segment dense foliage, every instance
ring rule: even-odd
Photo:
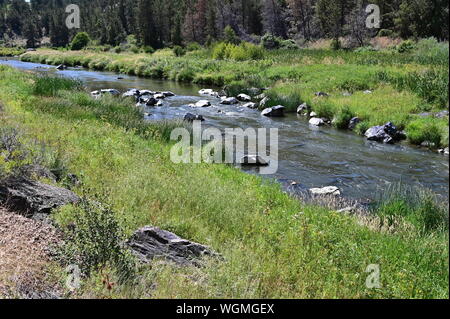
[[[101,44],[116,46],[125,41],[128,35],[134,35],[141,46],[148,46],[159,48],[170,45],[181,45],[193,42],[204,44],[219,39],[235,44],[242,40],[258,42],[263,35],[268,34],[274,37],[265,39],[267,44],[280,45],[279,39],[311,40],[325,37],[336,38],[348,35],[354,45],[363,45],[368,37],[375,35],[379,30],[382,35],[409,37],[434,37],[441,40],[448,40],[448,1],[441,0],[431,1],[401,0],[397,1],[377,0],[369,1],[379,5],[382,19],[380,29],[367,29],[365,25],[367,14],[365,10],[369,2],[364,0],[233,0],[228,1],[208,0],[66,0],[53,1],[31,0],[29,4],[23,0],[0,0],[0,39],[8,43],[18,37],[26,38],[28,47],[36,47],[44,37],[49,37],[53,46],[66,46],[77,32],[86,31]],[[65,12],[65,6],[70,3],[79,4],[81,11],[81,29],[68,30],[64,22],[69,14]]]

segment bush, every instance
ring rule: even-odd
[[[295,41],[291,39],[287,39],[289,40],[283,40],[280,45],[282,49],[288,49],[290,50],[299,49],[299,47]]]
[[[122,52],[122,48],[120,46],[116,46],[114,49],[114,52],[118,54]]]
[[[229,25],[224,28],[224,42],[227,43],[231,44],[235,44],[235,45],[240,43],[240,39],[237,36],[234,30],[231,26],[230,27]]]
[[[142,52],[143,52],[147,54],[153,54],[155,51],[153,47],[149,46],[144,46],[141,48]]]
[[[236,45],[222,42],[218,44],[213,48],[212,55],[213,58],[219,60],[229,59],[237,61],[254,60],[258,60],[264,58],[264,52],[262,48],[253,44],[246,42],[241,43],[240,45]]]
[[[201,50],[202,48],[200,44],[196,42],[193,42],[189,43],[186,47],[186,51],[190,52],[192,51]]]
[[[282,39],[280,39],[280,38],[268,33],[266,33],[261,39],[261,45],[266,49],[271,50],[280,48],[280,47],[282,43]]]
[[[334,126],[339,129],[348,129],[348,126],[350,121],[354,116],[352,112],[350,111],[348,107],[343,107],[345,108],[340,109],[336,115],[335,113],[335,115],[332,122],[333,126]]]
[[[175,55],[175,56],[180,57],[185,55],[186,54],[186,50],[180,46],[174,46],[173,51]]]
[[[379,31],[377,36],[382,37],[391,37],[393,35],[393,31],[388,29],[382,29]]]
[[[402,53],[408,53],[414,50],[415,46],[414,42],[411,40],[406,40],[397,46],[397,52]]]
[[[70,44],[71,50],[80,50],[86,47],[90,41],[90,39],[89,35],[85,32],[81,32],[77,33]]]

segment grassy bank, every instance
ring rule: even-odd
[[[81,183],[72,187],[78,194],[101,201],[109,209],[103,210],[86,206],[64,208],[54,213],[53,217],[62,229],[74,222],[85,230],[76,236],[68,252],[88,250],[97,262],[83,281],[81,289],[67,296],[78,297],[125,298],[129,297],[152,298],[394,298],[448,298],[448,216],[432,199],[425,205],[409,201],[407,196],[387,198],[372,218],[359,218],[345,215],[320,207],[303,205],[282,192],[280,186],[225,165],[201,164],[174,164],[169,159],[170,145],[166,135],[173,123],[144,124],[140,112],[118,99],[93,100],[75,83],[50,81],[0,65],[0,99],[3,111],[0,115],[0,126],[15,128],[23,132],[22,141],[38,141],[58,153],[58,166],[80,177]],[[156,262],[136,269],[130,280],[122,283],[118,281],[122,262],[117,263],[102,247],[117,247],[110,239],[126,237],[143,225],[154,225],[174,232],[181,236],[210,246],[224,257],[220,260],[212,259],[203,268],[189,267],[180,268]],[[381,289],[366,289],[367,266],[379,263],[381,270]],[[6,161],[3,150],[0,165],[5,171],[14,172],[13,160]],[[107,234],[107,237],[88,237],[90,233]]]
[[[5,47],[0,47],[0,57],[9,57],[18,56],[26,52],[26,50],[22,48],[18,48],[12,47],[13,48]]]
[[[359,116],[362,122],[355,131],[362,133],[370,126],[379,125],[391,121],[412,136],[410,143],[417,144],[432,140],[436,147],[448,146],[448,118],[441,119],[429,118],[423,119],[416,114],[446,109],[448,105],[448,63],[445,58],[448,54],[448,49],[434,54],[432,50],[424,50],[411,53],[383,52],[356,52],[321,50],[292,50],[258,51],[259,59],[241,61],[217,59],[222,56],[214,48],[194,51],[178,58],[170,49],[161,50],[152,54],[114,53],[103,52],[40,50],[23,55],[21,59],[25,61],[53,64],[79,65],[96,70],[105,70],[147,77],[197,83],[207,86],[225,86],[229,95],[237,95],[252,87],[271,87],[267,93],[270,98],[269,106],[281,104],[293,112],[299,104],[306,102],[321,116],[331,118],[339,118],[344,111],[350,116]],[[326,98],[318,98],[313,94],[318,91],[327,92],[331,96]],[[373,94],[364,94],[365,90],[372,90]],[[352,93],[352,96],[344,96],[344,92]],[[239,56],[246,55],[239,51]]]

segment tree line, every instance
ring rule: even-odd
[[[449,0],[244,0],[29,0],[0,0],[0,39],[4,42],[16,38],[25,38],[29,47],[37,47],[43,37],[49,37],[52,46],[66,46],[76,32],[85,31],[100,44],[114,46],[124,42],[128,35],[134,35],[140,45],[156,48],[173,45],[184,45],[191,42],[203,44],[223,38],[225,30],[230,27],[241,40],[256,42],[266,33],[285,39],[308,41],[323,38],[349,37],[358,45],[363,45],[366,40],[375,35],[399,36],[405,38],[422,38],[432,36],[440,40],[448,40],[449,36],[448,22],[449,12]],[[68,4],[77,4],[80,8],[81,29],[67,29],[65,22],[68,15],[64,10]],[[366,24],[366,8],[369,3],[378,5],[381,13],[381,24],[379,29],[367,29]]]

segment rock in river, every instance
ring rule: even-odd
[[[225,99],[224,97],[220,103],[221,104],[226,105],[230,105],[237,104],[240,102],[234,97],[225,97]]]
[[[264,116],[271,117],[280,117],[284,116],[284,111],[285,107],[281,105],[278,105],[273,107],[264,109],[261,114]]]
[[[243,94],[239,94],[237,97],[238,100],[242,102],[249,102],[251,101],[251,97],[249,95]]]
[[[315,126],[321,126],[325,125],[325,121],[323,119],[315,117],[310,119],[309,124]]]
[[[297,113],[299,114],[303,114],[308,113],[309,109],[310,111],[310,105],[309,107],[306,103],[302,103],[304,104],[299,105],[297,109]]]
[[[173,233],[156,227],[147,226],[136,231],[133,235],[126,243],[136,257],[143,263],[149,263],[155,258],[162,258],[176,263],[180,265],[199,265],[198,259],[204,256],[215,256],[216,254],[209,247],[184,239]]]
[[[205,120],[203,116],[201,115],[197,115],[190,113],[188,113],[184,116],[184,120],[189,122],[198,121],[203,121]]]
[[[365,134],[368,140],[373,141],[382,142],[387,144],[391,144],[395,142],[404,138],[404,134],[398,130],[396,126],[389,122],[384,125],[380,126],[375,126],[368,129]]]
[[[349,122],[348,127],[349,130],[354,130],[356,128],[357,124],[358,124],[362,121],[357,117],[352,118]]]
[[[258,107],[256,103],[250,102],[245,104],[242,106],[248,108],[252,109],[256,109]]]
[[[190,107],[197,107],[201,108],[203,107],[207,107],[211,106],[211,103],[207,100],[201,100],[199,101],[194,104],[190,104]]]
[[[258,155],[247,155],[243,157],[242,158],[240,162],[242,166],[267,166],[270,164],[260,156]]]
[[[338,187],[332,186],[326,186],[328,187],[318,188],[312,188],[309,190],[312,195],[321,196],[325,196],[330,195],[335,196],[339,196],[341,193]]]

